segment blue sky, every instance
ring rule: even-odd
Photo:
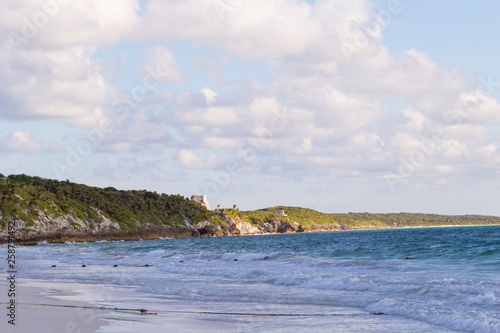
[[[328,212],[410,212],[500,215],[495,199],[499,195],[500,127],[500,50],[497,41],[499,3],[494,1],[411,1],[271,0],[265,1],[191,0],[170,2],[125,0],[60,2],[53,0],[45,7],[32,1],[25,0],[0,4],[0,132],[1,174],[23,173],[123,189],[148,189],[171,194],[207,194],[212,207],[237,205],[242,209],[254,209],[278,205],[296,205]]]
[[[499,75],[498,60],[500,56],[500,50],[492,38],[499,28],[500,24],[496,18],[500,8],[500,3],[493,1],[482,1],[481,3],[473,4],[467,1],[437,1],[422,0],[422,1],[409,1],[406,9],[399,16],[395,17],[395,21],[389,26],[384,34],[385,44],[396,54],[410,48],[415,48],[431,56],[433,60],[451,69],[457,68],[474,73]],[[388,1],[381,1],[382,5]]]

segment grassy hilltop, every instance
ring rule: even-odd
[[[377,214],[367,213],[337,213],[333,214],[323,213],[311,209],[296,207],[278,206],[252,211],[248,211],[242,212],[252,224],[259,224],[266,220],[276,218],[276,210],[280,209],[285,211],[288,220],[298,223],[304,226],[319,225],[338,225],[346,229],[361,227],[377,227],[379,228],[396,227],[434,226],[457,225],[487,225],[500,224],[500,217],[472,215],[455,216],[430,214],[402,213]]]

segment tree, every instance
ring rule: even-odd
[[[237,207],[235,203],[233,206],[233,209],[237,209],[235,208]]]

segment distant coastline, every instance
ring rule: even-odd
[[[453,216],[449,215],[398,213],[384,214],[354,213],[340,214],[323,213],[310,209],[298,207],[280,206],[250,211],[240,211],[237,207],[209,210],[205,196],[193,196],[197,201],[177,195],[160,194],[146,190],[120,191],[112,187],[102,188],[24,175],[11,175],[7,177],[0,175],[0,243],[7,243],[9,236],[9,227],[18,244],[35,244],[45,241],[52,243],[63,243],[68,241],[87,242],[103,240],[138,240],[156,239],[165,237],[178,238],[250,235],[263,234],[358,230],[493,225],[500,225],[500,217],[473,215]]]

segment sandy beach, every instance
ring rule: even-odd
[[[317,317],[295,317],[281,316],[275,317],[231,316],[216,314],[204,314],[190,312],[261,312],[280,313],[285,312],[298,313],[303,309],[315,310],[303,305],[289,307],[264,305],[255,303],[247,303],[245,309],[239,308],[240,304],[228,302],[216,304],[184,301],[166,296],[149,295],[134,291],[133,287],[48,281],[24,279],[19,282],[16,288],[19,292],[19,303],[16,307],[15,325],[9,324],[7,305],[2,303],[0,332],[76,333],[96,332],[101,333],[134,333],[139,332],[158,333],[162,332],[195,333],[270,332],[282,332],[302,330],[309,326],[310,332],[322,331],[317,327],[331,327],[331,332],[342,332],[351,330],[357,332],[376,327],[382,327],[392,329],[406,327],[407,321],[392,317],[367,315],[360,311],[337,308],[335,316]],[[5,274],[1,274],[2,282],[0,288],[1,295],[8,295]],[[145,315],[138,312],[120,310],[134,307],[148,309],[151,314]],[[165,306],[156,314],[148,306],[159,302]],[[106,305],[104,310],[94,309],[100,305]],[[112,306],[116,306],[119,310],[114,311]],[[175,311],[170,314],[167,309]],[[439,332],[448,332],[446,329]],[[23,303],[38,304],[29,305]]]
[[[94,332],[105,322],[97,317],[94,311],[68,307],[28,305],[29,304],[40,304],[74,306],[85,306],[86,304],[82,302],[66,301],[53,298],[49,296],[59,294],[62,296],[69,291],[67,286],[61,288],[60,284],[39,281],[21,280],[16,282],[16,303],[15,312],[12,316],[8,316],[11,312],[6,303],[11,299],[8,295],[9,288],[5,274],[0,274],[1,279],[0,290],[2,306],[0,325],[1,332]]]
[[[222,304],[215,304],[185,301],[163,296],[149,295],[134,291],[134,287],[62,282],[22,279],[16,287],[19,292],[18,304],[16,308],[15,326],[9,323],[7,304],[2,304],[0,332],[74,333],[96,332],[101,333],[130,333],[143,332],[156,333],[165,332],[188,333],[211,333],[250,332],[254,330],[267,333],[267,327],[278,322],[285,327],[303,326],[302,320],[310,321],[312,327],[324,320],[346,329],[358,325],[372,326],[371,320],[380,318],[355,318],[359,321],[355,325],[350,312],[341,317],[305,318],[297,317],[270,317],[228,316],[213,314],[188,313],[191,311],[210,312],[210,311],[235,312],[239,305],[229,302]],[[120,309],[135,307],[149,309],[150,316],[131,311],[114,311],[110,304]],[[1,274],[0,292],[6,296],[8,291],[5,274]],[[248,303],[246,311],[251,312],[263,311],[263,305]],[[165,307],[156,314],[147,306],[160,301]],[[266,310],[279,313],[283,309],[270,307]],[[186,313],[168,313],[167,309]],[[105,304],[106,310],[94,309]],[[298,307],[291,312],[301,312]],[[23,303],[37,304],[39,305],[28,305]]]
[[[7,332],[74,333],[101,332],[165,332],[234,332],[240,324],[235,321],[223,319],[214,320],[205,316],[200,316],[164,313],[145,315],[135,311],[121,311],[120,309],[129,308],[135,305],[139,308],[147,308],[147,300],[141,293],[137,293],[130,287],[119,287],[102,285],[75,283],[65,283],[26,279],[20,279],[16,284],[16,303],[14,325],[10,324],[8,304],[8,290],[7,275],[1,272],[0,277],[1,312],[0,332]],[[173,301],[171,309],[178,309]],[[101,305],[106,306],[104,310],[98,309]],[[112,305],[119,309],[114,311]]]

